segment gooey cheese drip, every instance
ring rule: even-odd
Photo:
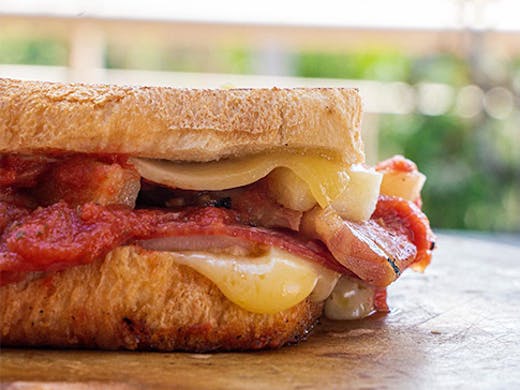
[[[133,158],[130,160],[142,177],[153,182],[180,189],[218,191],[242,186],[253,183],[266,176],[274,169],[280,167],[288,168],[292,171],[308,185],[311,193],[321,207],[326,207],[346,189],[349,181],[349,176],[345,164],[316,155],[302,155],[291,153],[274,152],[272,153],[255,155],[244,158],[198,163],[187,163],[137,158]]]
[[[261,256],[254,257],[198,252],[176,252],[172,259],[177,263],[189,266],[212,281],[229,300],[246,310],[257,313],[276,313],[291,308],[311,295],[311,299],[315,301],[323,301],[330,295],[340,275],[333,271],[276,248],[271,248]]]
[[[190,267],[210,279],[229,300],[246,310],[257,313],[275,313],[291,308],[309,296],[316,302],[327,300],[326,315],[333,319],[344,318],[361,318],[369,314],[373,308],[373,297],[368,294],[352,294],[357,290],[347,283],[348,278],[343,277],[339,283],[340,274],[276,248],[272,248],[261,256],[254,257],[198,252],[176,252],[173,261]],[[302,191],[308,191],[321,207],[326,207],[335,200],[333,207],[353,220],[367,220],[372,213],[379,191],[382,174],[361,167],[348,167],[343,163],[314,155],[303,155],[276,152],[239,159],[199,163],[181,163],[159,160],[132,158],[131,162],[143,178],[153,182],[179,189],[217,191],[243,186],[257,181],[279,167],[287,168],[304,182]],[[346,287],[350,294],[345,295]],[[335,298],[332,305],[332,294]]]
[[[324,313],[327,318],[334,320],[354,320],[363,318],[374,312],[374,300],[375,292],[373,287],[357,279],[345,275],[340,278],[332,292],[325,302]]]

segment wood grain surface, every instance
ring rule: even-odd
[[[389,289],[391,314],[351,322],[322,322],[308,341],[299,345],[268,352],[205,354],[38,350],[34,349],[3,349],[0,355],[0,379],[3,389],[76,389],[107,388],[111,389],[166,388],[188,389],[211,388],[233,389],[238,388],[270,389],[275,388],[348,388],[355,389],[414,388],[472,388],[509,389],[520,388],[520,246],[489,239],[477,239],[455,234],[441,234],[432,265],[424,275],[409,271]]]

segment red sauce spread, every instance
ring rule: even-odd
[[[430,262],[434,247],[435,237],[430,227],[429,222],[426,216],[416,204],[401,198],[382,195],[379,199],[372,217],[375,220],[381,225],[406,235],[410,241],[417,247],[417,254],[412,266],[416,269],[423,270]]]
[[[38,177],[48,169],[48,160],[46,157],[34,156],[10,155],[0,155],[0,186],[31,187],[36,185]]]
[[[260,245],[274,246],[319,263],[336,271],[346,273],[350,273],[336,262],[322,243],[297,238],[294,234],[241,225],[235,211],[210,207],[185,209],[179,212],[172,212],[157,210],[135,210],[119,206],[102,206],[91,203],[73,208],[62,201],[46,208],[39,208],[30,214],[23,210],[14,210],[12,215],[19,213],[21,218],[7,226],[0,239],[0,270],[3,280],[6,272],[29,271],[44,271],[62,269],[72,266],[89,263],[104,256],[115,247],[138,240],[162,237],[204,235],[237,237]]]
[[[47,156],[0,155],[0,285],[21,280],[27,272],[60,270],[73,266],[89,263],[102,258],[113,249],[121,245],[136,244],[140,241],[165,237],[213,236],[234,238],[261,246],[273,246],[318,263],[341,273],[354,274],[336,261],[327,247],[320,241],[307,239],[296,232],[284,229],[278,230],[249,226],[240,211],[213,207],[186,207],[180,211],[161,209],[145,209],[135,210],[127,206],[96,202],[97,198],[103,199],[110,198],[116,203],[129,197],[130,192],[137,196],[140,178],[124,156],[56,155]],[[381,234],[371,230],[367,236],[374,237],[377,245],[381,244],[380,236],[388,236],[403,248],[414,247],[418,250],[411,267],[423,269],[429,264],[435,238],[430,228],[428,220],[417,205],[399,198],[381,195],[372,218],[366,225],[385,231]],[[386,172],[416,172],[417,166],[400,155],[377,164],[376,170]],[[386,311],[386,289],[378,288],[375,296],[377,310]],[[246,209],[255,210],[256,198],[232,200],[236,207],[246,200]],[[121,183],[127,184],[133,180],[134,187],[123,188]],[[292,218],[294,229],[298,227],[299,219]],[[389,245],[389,251],[395,252],[395,245]],[[259,224],[270,226],[265,220]]]
[[[40,205],[50,205],[62,200],[71,205],[80,205],[90,202],[101,204],[125,204],[125,198],[129,204],[133,204],[129,199],[137,195],[140,188],[140,175],[131,167],[125,167],[125,163],[120,164],[116,161],[107,161],[108,157],[88,157],[77,155],[56,161],[42,176],[40,182],[33,192],[38,199]]]
[[[9,186],[27,188],[34,187],[38,182],[42,175],[50,169],[57,162],[61,163],[65,162],[68,166],[70,160],[78,160],[85,163],[96,161],[108,164],[112,164],[116,163],[125,167],[129,167],[127,156],[102,154],[96,155],[89,155],[75,154],[70,156],[58,153],[44,155],[0,154],[0,187],[7,187]],[[79,174],[83,173],[85,175],[78,175],[77,181],[81,181],[81,178],[90,177],[90,172],[87,166],[78,170],[72,169],[69,171]]]
[[[4,231],[4,229],[12,223],[28,215],[29,213],[28,209],[21,207],[8,203],[0,201],[0,232]]]

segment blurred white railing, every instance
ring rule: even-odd
[[[376,81],[318,78],[305,78],[297,77],[203,73],[171,72],[150,71],[96,68],[90,70],[90,82],[124,85],[170,86],[180,88],[218,88],[227,87],[248,88],[271,87],[291,88],[300,87],[335,87],[358,88],[363,98],[365,112],[402,114],[412,112],[415,108],[415,93],[413,88],[407,84],[399,82],[391,83],[385,83]],[[75,69],[66,67],[19,65],[10,65],[0,64],[0,77],[24,79],[56,81],[77,81]],[[428,91],[433,84],[426,87]]]
[[[356,80],[253,75],[171,72],[95,68],[89,70],[89,82],[123,85],[169,86],[180,88],[217,88],[228,87],[247,88],[270,87],[335,87],[358,88],[362,97],[364,113],[363,130],[368,162],[374,162],[377,157],[378,121],[379,114],[405,114],[417,112],[427,115],[440,115],[453,111],[461,117],[471,118],[479,114],[483,110],[497,119],[506,118],[514,109],[514,95],[507,89],[500,87],[493,88],[488,91],[483,91],[477,86],[471,85],[458,89],[446,84],[428,83],[421,83],[414,86],[401,82],[382,82],[366,80]],[[0,77],[30,80],[65,81],[77,81],[77,69],[67,67],[47,66],[15,65],[0,64]]]
[[[457,28],[444,29],[368,28],[337,26],[223,23],[192,20],[139,19],[139,14],[134,18],[121,19],[91,15],[25,14],[12,11],[23,7],[16,0],[0,3],[0,35],[16,33],[30,37],[49,36],[68,41],[69,52],[68,67],[0,64],[0,77],[57,81],[169,86],[196,88],[217,88],[225,86],[246,87],[346,87],[359,89],[364,102],[365,115],[363,125],[364,136],[369,163],[377,157],[377,138],[379,114],[403,114],[418,112],[428,115],[441,115],[452,111],[463,117],[475,117],[483,111],[498,119],[507,118],[515,109],[515,100],[520,93],[520,82],[514,92],[500,86],[484,91],[474,84],[458,89],[446,84],[424,83],[412,85],[401,82],[382,82],[365,80],[319,79],[279,76],[293,73],[286,62],[286,53],[301,50],[332,50],[338,51],[365,48],[377,42],[378,47],[392,47],[408,53],[428,53],[438,51],[452,51],[472,58],[477,54],[484,57],[488,52],[485,48],[512,56],[520,53],[520,36],[517,31],[507,30],[495,31],[483,29],[473,30],[463,23]],[[174,44],[181,47],[219,47],[223,42],[249,48],[255,53],[253,75],[169,72],[111,69],[104,68],[105,51],[109,42],[132,42],[137,37],[147,37],[148,41],[157,43],[159,48]],[[83,8],[91,2],[81,2]]]

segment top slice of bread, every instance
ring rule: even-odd
[[[360,133],[361,101],[357,90],[336,88],[199,90],[156,87],[130,87],[23,81],[0,78],[0,152],[31,153],[61,151],[70,152],[126,154],[143,157],[188,161],[207,161],[230,157],[237,157],[273,150],[321,150],[341,157],[348,165],[365,161]]]

